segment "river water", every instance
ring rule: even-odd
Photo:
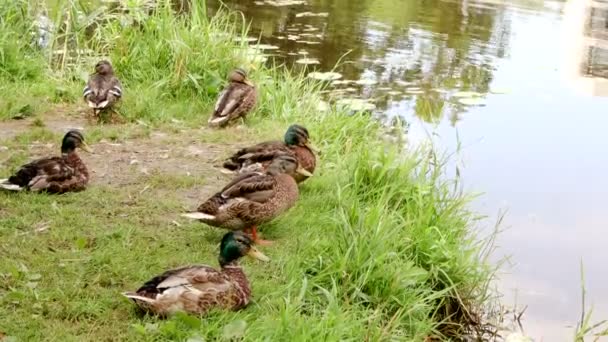
[[[502,268],[498,285],[506,304],[528,306],[523,321],[526,333],[539,340],[550,341],[572,340],[572,325],[579,319],[581,310],[581,259],[584,266],[587,291],[587,310],[593,306],[596,319],[608,318],[608,245],[606,196],[608,192],[606,152],[608,148],[608,30],[608,1],[575,0],[569,1],[503,0],[308,0],[302,1],[284,0],[234,1],[224,1],[229,7],[242,11],[251,24],[251,36],[270,46],[264,51],[293,67],[326,72],[341,62],[335,71],[342,75],[329,96],[332,100],[358,98],[374,105],[374,116],[389,123],[400,117],[408,127],[408,139],[414,142],[431,139],[442,149],[457,153],[454,158],[466,190],[484,193],[473,204],[475,210],[489,217],[485,222],[486,232],[491,231],[501,212],[506,212],[494,259],[510,256],[510,263]],[[212,13],[219,7],[218,1],[207,1]]]

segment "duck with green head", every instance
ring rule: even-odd
[[[89,173],[87,168],[76,152],[77,147],[91,153],[91,151],[85,142],[83,134],[77,130],[71,130],[65,134],[62,141],[61,150],[61,156],[49,157],[36,160],[22,166],[18,169],[16,173],[8,178],[0,181],[0,188],[7,190],[18,191],[24,190],[33,191],[44,191],[52,193],[62,193],[74,191],[79,191],[85,189],[89,179]]]
[[[184,312],[197,315],[203,314],[214,308],[229,310],[238,310],[248,305],[251,297],[251,288],[249,282],[237,260],[246,255],[262,261],[269,261],[267,257],[254,247],[253,239],[241,232],[230,232],[224,235],[220,245],[219,263],[221,268],[217,270],[210,266],[204,265],[193,265],[170,270],[149,280],[135,292],[123,293],[126,297],[133,300],[137,306],[149,313],[164,316],[178,312]]]
[[[297,161],[293,156],[285,154],[275,156],[265,172],[253,172],[241,174],[234,179],[219,192],[208,199],[198,207],[197,212],[184,214],[182,216],[199,220],[212,226],[233,230],[245,230],[251,233],[256,243],[264,244],[269,242],[257,238],[257,226],[273,219],[293,206],[299,197],[299,190],[294,178],[296,173],[300,173],[306,176],[313,176],[309,172],[300,167]]]
[[[249,81],[246,73],[243,69],[237,68],[230,73],[229,78],[229,83],[219,96],[215,106],[214,111],[208,121],[209,127],[223,127],[227,125],[231,122],[239,118],[245,118],[248,113],[252,110],[256,103],[257,99],[257,90],[254,84]]]
[[[223,165],[224,169],[231,173],[236,172],[240,173],[254,171],[264,171],[278,154],[287,154],[296,158],[300,166],[311,174],[314,173],[316,166],[316,154],[317,150],[310,141],[310,136],[308,130],[304,127],[295,123],[289,127],[284,136],[284,141],[268,141],[244,148],[238,151],[226,160]],[[300,183],[308,178],[308,177],[298,172],[295,176],[296,182]]]

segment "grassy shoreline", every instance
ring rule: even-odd
[[[118,165],[108,181],[99,176],[86,192],[61,196],[39,196],[0,193],[0,278],[0,332],[24,340],[173,340],[230,338],[230,333],[248,340],[420,340],[433,336],[457,337],[474,333],[482,324],[480,316],[490,299],[487,286],[494,272],[481,256],[484,245],[472,229],[478,217],[467,209],[468,196],[454,191],[453,181],[444,179],[441,159],[428,147],[405,150],[381,142],[382,127],[365,115],[348,115],[335,107],[326,112],[316,111],[322,85],[281,67],[269,68],[250,58],[244,39],[246,32],[237,28],[238,14],[226,12],[208,20],[203,3],[180,16],[165,7],[152,13],[130,12],[131,21],[123,27],[120,13],[92,15],[87,8],[59,6],[49,12],[60,32],[52,44],[73,52],[69,61],[45,56],[44,52],[22,42],[31,28],[38,7],[24,0],[0,6],[0,49],[1,89],[6,95],[0,102],[0,127],[19,112],[27,112],[39,126],[61,111],[70,121],[83,116],[85,110],[80,97],[83,81],[97,56],[108,56],[124,84],[125,96],[121,111],[129,123],[119,126],[85,125],[85,135],[100,152],[93,160],[93,165],[103,165],[105,157]],[[178,215],[227,181],[212,166],[241,143],[280,138],[291,122],[306,126],[323,152],[315,177],[303,184],[299,204],[282,217],[260,229],[268,237],[277,240],[276,247],[264,249],[273,261],[266,266],[245,260],[244,265],[253,287],[254,304],[242,312],[214,312],[203,318],[180,315],[165,321],[138,316],[130,303],[119,295],[167,268],[192,263],[217,264],[217,243],[223,231],[178,219]],[[261,100],[244,128],[234,127],[219,132],[201,128],[229,69],[245,65],[261,92]],[[47,126],[28,129],[0,141],[8,149],[0,150],[0,177],[8,174],[33,154],[56,150],[61,131]],[[129,159],[137,148],[142,149],[137,164],[115,157],[122,153]],[[52,147],[33,147],[32,142],[53,143]],[[108,141],[123,146],[123,151],[109,147]],[[188,154],[193,145],[201,153]],[[57,13],[71,13],[66,19]]]

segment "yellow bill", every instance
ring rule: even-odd
[[[270,261],[270,258],[265,255],[256,248],[252,246],[247,255],[255,259],[266,262]]]
[[[81,149],[89,153],[93,153],[93,150],[84,142],[82,142],[80,146]]]
[[[321,152],[320,149],[319,149],[311,143],[309,142],[308,142],[304,145],[314,152],[319,153]]]
[[[301,167],[298,167],[296,170],[296,172],[307,177],[312,177],[313,175],[313,174],[306,170]]]

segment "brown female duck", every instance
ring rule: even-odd
[[[223,167],[230,172],[240,172],[258,171],[266,169],[274,157],[280,154],[289,154],[296,158],[300,166],[311,174],[314,173],[316,165],[316,157],[314,151],[318,151],[310,142],[309,132],[306,128],[300,125],[294,124],[289,127],[284,136],[284,141],[270,141],[264,142],[239,150],[224,162]],[[309,177],[299,173],[295,175],[296,182],[300,183]]]
[[[196,212],[181,215],[193,219],[197,219],[212,226],[235,230],[247,230],[251,232],[255,241],[259,243],[265,243],[265,241],[257,239],[256,226],[271,220],[293,206],[297,200],[299,195],[298,186],[294,179],[294,173],[301,173],[307,176],[312,176],[309,172],[299,167],[296,159],[289,155],[278,155],[271,163],[264,173],[257,172],[245,173],[238,176],[221,190],[199,206]]]
[[[180,311],[198,315],[203,314],[214,308],[230,310],[238,310],[248,305],[251,295],[251,289],[247,278],[242,269],[238,264],[238,260],[245,255],[264,261],[270,260],[255,248],[250,237],[241,232],[230,232],[223,236],[220,246],[219,263],[222,269],[218,270],[206,265],[198,265],[188,266],[167,271],[162,274],[151,279],[134,293],[128,292],[123,295],[133,300],[141,309],[157,315],[164,316]]]
[[[62,156],[39,159],[22,166],[16,173],[8,178],[0,181],[0,188],[17,191],[23,190],[36,191],[45,191],[53,193],[61,193],[73,191],[79,191],[85,189],[89,179],[89,174],[85,165],[76,152],[76,148],[80,148],[88,152],[92,152],[85,143],[82,133],[76,130],[70,130],[63,138],[61,149]]]
[[[257,98],[257,91],[254,85],[247,79],[247,75],[245,71],[241,69],[236,69],[230,73],[228,86],[221,92],[215,106],[214,111],[208,121],[209,126],[216,127],[221,127],[225,126],[230,122],[247,115],[255,105]]]
[[[120,81],[115,77],[112,65],[108,60],[100,60],[95,67],[95,73],[91,75],[86,85],[83,90],[83,96],[89,107],[93,108],[93,115],[96,116],[101,111],[105,109],[111,109],[114,104],[122,97],[122,89]]]

